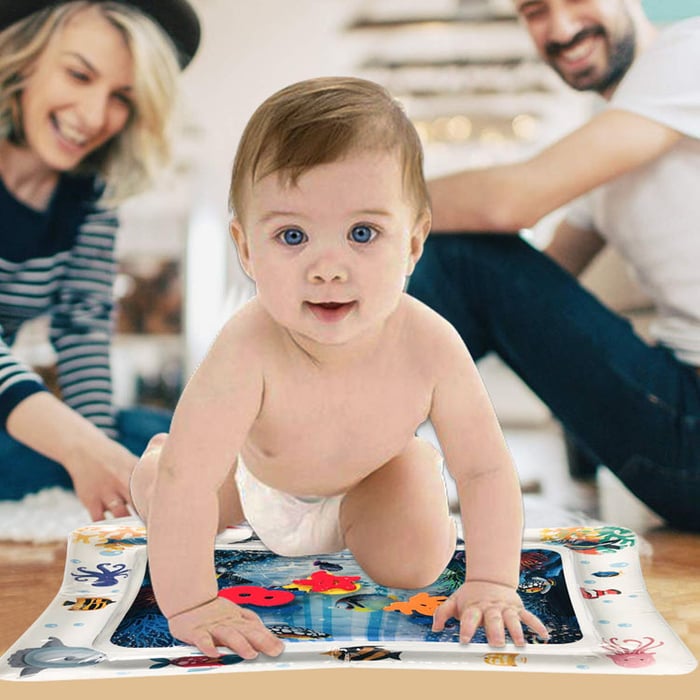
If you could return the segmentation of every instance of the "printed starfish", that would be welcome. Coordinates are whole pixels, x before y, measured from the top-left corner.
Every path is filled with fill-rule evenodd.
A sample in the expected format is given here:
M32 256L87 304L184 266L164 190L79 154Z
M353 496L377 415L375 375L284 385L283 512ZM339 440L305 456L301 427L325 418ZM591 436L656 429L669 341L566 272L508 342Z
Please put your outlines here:
M432 616L439 605L443 603L448 598L445 596L430 596L427 592L422 592L412 596L408 601L392 603L382 609L386 611L397 611L409 616L415 612L422 615L428 616Z
M307 588L312 592L328 592L332 590L349 591L356 591L359 587L355 582L360 580L361 576L334 576L325 571L316 571L306 579L293 580L293 584L301 588Z

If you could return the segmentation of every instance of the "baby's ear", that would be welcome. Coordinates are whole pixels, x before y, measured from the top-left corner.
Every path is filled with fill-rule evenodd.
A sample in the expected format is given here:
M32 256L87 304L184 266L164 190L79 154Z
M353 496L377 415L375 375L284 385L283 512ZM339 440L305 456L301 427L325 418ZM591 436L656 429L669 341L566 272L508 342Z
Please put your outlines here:
M415 267L423 252L424 244L431 227L431 212L427 210L419 216L412 231L410 241L410 248L407 275L411 275Z
M235 217L231 222L229 227L230 233L233 239L237 249L240 262L245 273L254 281L253 273L250 259L250 255L247 237L239 220Z

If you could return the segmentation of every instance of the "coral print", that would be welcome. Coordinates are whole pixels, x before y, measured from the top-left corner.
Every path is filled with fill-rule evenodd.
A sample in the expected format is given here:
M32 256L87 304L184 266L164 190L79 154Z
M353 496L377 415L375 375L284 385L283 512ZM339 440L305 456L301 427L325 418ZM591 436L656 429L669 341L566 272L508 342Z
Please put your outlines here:
M77 544L87 544L112 552L120 552L128 548L146 544L146 529L142 526L124 526L112 529L102 526L83 527L73 533L73 541Z
M547 529L543 529L541 533L541 541L559 544L583 554L596 555L607 553L615 553L625 548L635 546L635 534L628 529L617 527L605 527L595 528L582 526L578 527Z
M663 645L662 641L657 641L651 637L644 637L643 640L631 639L624 639L621 645L616 638L611 638L603 641L603 647L612 654L606 654L615 664L627 668L644 668L653 665L656 661L654 653L648 651ZM622 645L634 645L632 647Z

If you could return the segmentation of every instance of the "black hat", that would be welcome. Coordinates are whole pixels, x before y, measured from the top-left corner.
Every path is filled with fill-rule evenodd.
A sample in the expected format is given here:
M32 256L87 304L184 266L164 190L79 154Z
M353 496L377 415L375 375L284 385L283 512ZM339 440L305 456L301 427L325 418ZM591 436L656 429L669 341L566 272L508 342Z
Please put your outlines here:
M163 29L173 42L178 52L178 60L181 68L185 68L193 58L199 46L201 31L197 15L188 0L108 0L120 4L131 5L150 17ZM38 11L70 1L68 0L0 0L0 30L5 29L16 22ZM95 3L107 0L90 0Z

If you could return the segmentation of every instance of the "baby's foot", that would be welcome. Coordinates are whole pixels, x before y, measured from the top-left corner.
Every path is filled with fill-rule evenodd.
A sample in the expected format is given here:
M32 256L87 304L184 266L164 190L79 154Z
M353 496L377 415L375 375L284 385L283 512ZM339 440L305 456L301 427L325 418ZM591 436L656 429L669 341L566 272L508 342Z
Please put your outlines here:
M130 490L132 503L137 515L146 523L150 501L156 478L160 455L168 437L166 433L159 433L152 437L143 453L133 469L130 479Z

